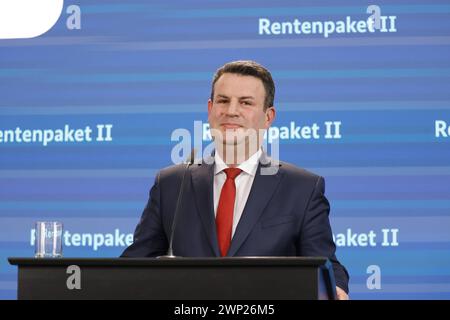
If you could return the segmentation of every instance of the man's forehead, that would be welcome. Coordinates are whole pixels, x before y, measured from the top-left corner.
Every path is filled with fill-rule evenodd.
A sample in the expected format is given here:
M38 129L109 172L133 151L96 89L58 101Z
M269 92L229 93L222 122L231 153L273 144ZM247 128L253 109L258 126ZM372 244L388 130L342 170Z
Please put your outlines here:
M231 95L241 97L256 97L261 94L264 95L265 91L262 80L253 76L236 74L230 73L224 73L217 81L215 84L215 95L229 96Z

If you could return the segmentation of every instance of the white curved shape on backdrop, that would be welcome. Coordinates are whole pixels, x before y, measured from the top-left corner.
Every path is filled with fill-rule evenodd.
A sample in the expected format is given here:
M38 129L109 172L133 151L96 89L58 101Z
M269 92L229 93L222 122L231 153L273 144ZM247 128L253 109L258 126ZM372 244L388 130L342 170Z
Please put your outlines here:
M33 38L42 35L52 28L60 17L63 7L64 0L0 0L0 39L20 39Z

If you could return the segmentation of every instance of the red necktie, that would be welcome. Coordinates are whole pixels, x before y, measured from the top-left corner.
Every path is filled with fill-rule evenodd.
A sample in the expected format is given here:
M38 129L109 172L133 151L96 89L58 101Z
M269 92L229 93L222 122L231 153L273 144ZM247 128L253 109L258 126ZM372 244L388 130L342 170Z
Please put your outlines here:
M227 178L222 188L219 200L216 217L216 228L220 252L222 256L226 256L231 243L231 239L233 220L233 216L235 201L236 192L235 179L243 170L236 168L228 168L223 170L227 174Z

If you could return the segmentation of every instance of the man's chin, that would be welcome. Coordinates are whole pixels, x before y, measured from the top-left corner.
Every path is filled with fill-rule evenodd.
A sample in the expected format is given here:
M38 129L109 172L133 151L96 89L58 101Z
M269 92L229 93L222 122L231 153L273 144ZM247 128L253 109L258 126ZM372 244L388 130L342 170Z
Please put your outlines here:
M236 130L232 130L225 132L221 132L221 136L215 136L215 140L220 143L224 145L230 145L228 146L234 145L238 145L244 142L246 138L245 132L241 132Z
M228 140L226 139L221 141L223 146L236 146L241 145L244 141L244 139L240 140L232 139Z

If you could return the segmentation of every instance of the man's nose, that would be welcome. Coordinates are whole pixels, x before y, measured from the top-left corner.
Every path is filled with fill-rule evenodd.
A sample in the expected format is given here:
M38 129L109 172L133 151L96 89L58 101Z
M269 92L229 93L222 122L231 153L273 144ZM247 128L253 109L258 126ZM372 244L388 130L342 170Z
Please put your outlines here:
M229 116L235 116L239 115L239 103L236 101L231 101L226 111L226 114Z

